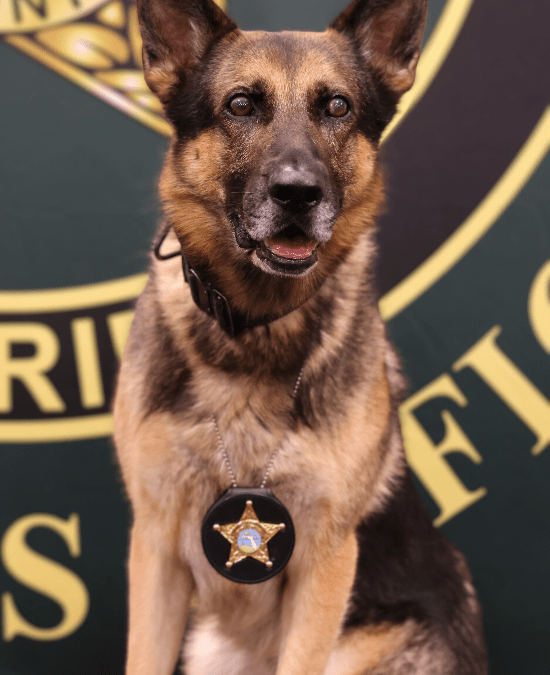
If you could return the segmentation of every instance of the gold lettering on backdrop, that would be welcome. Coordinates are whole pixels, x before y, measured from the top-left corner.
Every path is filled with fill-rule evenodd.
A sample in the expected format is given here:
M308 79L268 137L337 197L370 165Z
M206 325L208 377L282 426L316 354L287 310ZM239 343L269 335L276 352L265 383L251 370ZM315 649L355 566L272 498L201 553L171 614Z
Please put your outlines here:
M14 579L31 589L55 601L63 610L63 617L59 625L49 628L37 627L26 620L18 610L12 594L6 591L2 596L2 636L5 641L12 641L17 635L40 641L58 640L68 636L78 629L88 614L89 604L89 593L83 581L72 571L30 548L25 539L31 530L38 527L51 529L63 539L72 557L77 558L81 553L79 516L75 513L71 514L67 520L54 515L45 513L28 514L14 522L4 534L0 548L0 556L6 570Z
M71 328L75 353L75 357L81 401L84 408L94 408L103 406L105 400L94 319L87 317L82 317L71 321Z
M32 396L40 409L44 412L63 412L66 408L65 404L50 380L46 375L58 361L60 349L58 337L52 329L44 324L32 322L8 323L0 325L0 412L6 413L11 411L13 407L13 395L12 388L14 379L20 380ZM12 356L12 349L14 344L31 344L36 352L31 356L17 357Z
M119 360L122 356L124 348L129 332L134 312L133 310L125 310L108 315L107 320L109 330L115 354L115 355Z
M529 318L534 335L542 347L546 352L550 353L550 259L541 268L537 274L531 286L528 298L528 310Z
M13 33L34 31L45 27L75 20L79 17L87 14L105 4L107 0L0 0L0 33Z
M481 463L482 457L460 427L448 410L442 411L441 416L445 431L443 439L438 445L434 443L414 414L415 410L430 400L440 397L448 398L464 408L467 404L467 400L452 378L447 374L443 374L410 397L400 407L400 415L407 460L413 470L430 494L440 509L440 515L434 520L435 525L440 526L467 508L487 494L485 486L472 491L467 489L445 459L446 455L455 452L461 453L477 464Z
M540 391L522 372L515 364L496 344L496 340L502 331L501 326L494 326L453 365L453 371L458 371L467 366L473 370L531 430L537 436L537 441L530 452L535 455L540 453L550 442L550 402Z

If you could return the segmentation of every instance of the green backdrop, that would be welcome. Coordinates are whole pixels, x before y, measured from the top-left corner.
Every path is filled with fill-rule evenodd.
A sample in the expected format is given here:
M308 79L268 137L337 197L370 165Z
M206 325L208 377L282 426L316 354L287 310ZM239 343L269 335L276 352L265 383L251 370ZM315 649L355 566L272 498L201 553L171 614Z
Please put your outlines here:
M126 625L125 557L129 514L113 456L109 407L116 364L131 317L131 304L143 283L149 245L159 213L155 185L167 141L166 126L140 75L135 10L127 0L14 0L0 4L0 217L2 223L0 261L0 675L122 674ZM550 158L549 92L543 64L549 63L548 6L545 0L430 0L428 30L416 90L402 105L404 113L385 140L383 154L388 181L389 209L381 220L379 281L382 293L381 308L404 361L411 394L401 411L408 456L420 489L438 525L466 552L484 606L492 675L548 675L550 668L549 558L550 454ZM228 11L244 29L323 29L346 2L229 0Z

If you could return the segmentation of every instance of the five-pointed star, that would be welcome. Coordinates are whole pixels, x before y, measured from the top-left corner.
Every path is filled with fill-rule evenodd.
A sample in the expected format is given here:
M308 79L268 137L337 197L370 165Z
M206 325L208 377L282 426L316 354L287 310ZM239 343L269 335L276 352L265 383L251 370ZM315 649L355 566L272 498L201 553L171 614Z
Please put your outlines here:
M269 568L273 565L269 557L267 543L276 533L285 528L285 523L276 524L260 522L253 508L252 500L247 500L245 509L238 523L232 523L224 525L214 524L213 529L217 531L231 543L231 548L229 558L225 565L229 568L247 557L251 557L263 563ZM242 534L241 541L239 544L239 539Z

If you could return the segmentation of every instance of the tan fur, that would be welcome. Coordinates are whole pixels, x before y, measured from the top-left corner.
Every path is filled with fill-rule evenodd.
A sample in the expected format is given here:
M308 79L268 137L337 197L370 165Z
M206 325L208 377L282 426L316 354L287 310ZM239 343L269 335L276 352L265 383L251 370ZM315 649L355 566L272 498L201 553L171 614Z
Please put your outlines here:
M293 560L290 584L285 589L283 601L281 654L279 664L280 671L292 675L299 675L306 672L322 672L338 637L339 629L354 579L357 554L357 541L352 530L342 542L341 533L333 529L333 515L327 507L325 519L319 523L319 530L311 550ZM316 555L316 549L323 552L322 556Z
M337 647L332 653L323 675L362 675L367 672L386 662L389 658L406 650L407 646L418 629L414 622L408 621L400 625L384 624L360 629L341 639Z
M202 133L198 138L191 141L187 144L178 161L186 169L183 177L182 172L178 172L177 176L184 178L175 190L168 190L167 199L174 199L174 191L185 198L194 195L206 196L222 201L225 196L218 183L220 173L224 147L223 140L218 130L214 129ZM164 197L163 190L160 195Z
M145 77L147 84L151 90L155 92L161 101L166 99L176 79L176 73L174 68L169 64L164 64L164 63L156 67L145 70Z

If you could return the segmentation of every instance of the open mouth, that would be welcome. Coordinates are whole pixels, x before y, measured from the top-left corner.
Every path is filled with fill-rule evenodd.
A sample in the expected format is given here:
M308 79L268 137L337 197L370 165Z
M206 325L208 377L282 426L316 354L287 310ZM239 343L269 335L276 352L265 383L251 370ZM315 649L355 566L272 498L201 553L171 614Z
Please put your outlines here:
M253 250L264 269L285 275L300 275L306 273L318 261L317 250L318 242L307 238L298 226L291 224L276 236L268 237L262 241L252 240L239 220L235 219L234 228L236 241L240 248Z
M302 237L291 239L281 236L265 239L256 250L257 257L274 271L279 273L286 274L300 275L307 271L316 263L318 258L316 249L317 243Z

